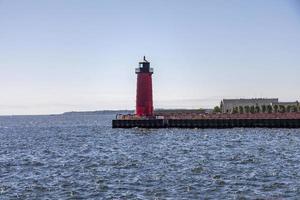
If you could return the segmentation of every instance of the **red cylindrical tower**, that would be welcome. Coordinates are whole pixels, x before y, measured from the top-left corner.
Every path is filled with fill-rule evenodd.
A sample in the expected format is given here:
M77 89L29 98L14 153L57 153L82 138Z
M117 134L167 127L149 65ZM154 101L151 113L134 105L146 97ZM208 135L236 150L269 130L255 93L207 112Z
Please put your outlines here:
M150 62L147 61L144 56L144 61L139 63L139 68L136 68L137 80L137 86L136 107L136 115L141 116L153 116L153 106L152 85L152 80L153 68L150 68Z

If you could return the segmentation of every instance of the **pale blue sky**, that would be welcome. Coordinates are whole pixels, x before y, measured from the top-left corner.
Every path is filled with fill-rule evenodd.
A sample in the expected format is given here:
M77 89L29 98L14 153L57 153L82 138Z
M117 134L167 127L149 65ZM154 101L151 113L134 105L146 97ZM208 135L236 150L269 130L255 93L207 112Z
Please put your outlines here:
M150 0L0 0L0 114L37 114L58 113L74 110L133 109L135 104L136 77L134 70L142 56L146 55L156 71L153 77L155 108L185 107L189 108L214 107L222 98L257 97L279 97L282 101L299 100L300 90L300 2L295 0Z

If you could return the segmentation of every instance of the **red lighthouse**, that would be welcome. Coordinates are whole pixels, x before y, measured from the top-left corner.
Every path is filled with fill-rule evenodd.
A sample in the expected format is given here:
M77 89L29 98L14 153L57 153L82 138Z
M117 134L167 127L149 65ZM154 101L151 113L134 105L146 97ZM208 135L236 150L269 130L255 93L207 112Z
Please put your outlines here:
M137 80L137 86L136 107L136 115L141 116L153 116L153 106L152 85L152 80L153 68L150 68L150 62L148 62L144 55L144 60L141 62L139 62L139 68L136 68Z

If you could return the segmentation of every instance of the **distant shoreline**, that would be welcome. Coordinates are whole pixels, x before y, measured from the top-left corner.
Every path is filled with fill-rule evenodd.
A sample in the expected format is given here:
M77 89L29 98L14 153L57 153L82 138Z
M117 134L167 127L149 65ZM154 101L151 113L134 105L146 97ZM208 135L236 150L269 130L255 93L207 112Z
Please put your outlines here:
M20 114L4 115L0 115L0 117L6 117L23 116L53 116L68 115L72 115L83 114L88 115L103 114L108 113L115 114L119 113L122 114L127 114L134 113L134 110L99 110L97 111L69 111L61 113L55 114Z
M0 117L4 117L21 116L51 116L70 115L75 115L82 114L87 115L106 114L134 114L135 110L97 110L95 111L69 111L61 113L51 114L24 114L0 115ZM155 110L156 113L175 112L175 113L180 112L184 112L182 113L189 112L199 112L200 110L205 111L210 111L213 109L192 109L184 108L176 109L178 108L170 109L166 109L160 108Z

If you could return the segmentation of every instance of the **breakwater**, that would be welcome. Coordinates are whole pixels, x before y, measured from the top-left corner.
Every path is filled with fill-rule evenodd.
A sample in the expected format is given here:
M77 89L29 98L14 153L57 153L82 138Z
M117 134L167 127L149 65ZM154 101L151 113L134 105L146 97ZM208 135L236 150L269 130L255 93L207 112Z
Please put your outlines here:
M112 128L136 128L134 127L142 128L234 128L238 127L243 128L300 128L300 119L149 119L121 120L116 119L112 121Z

